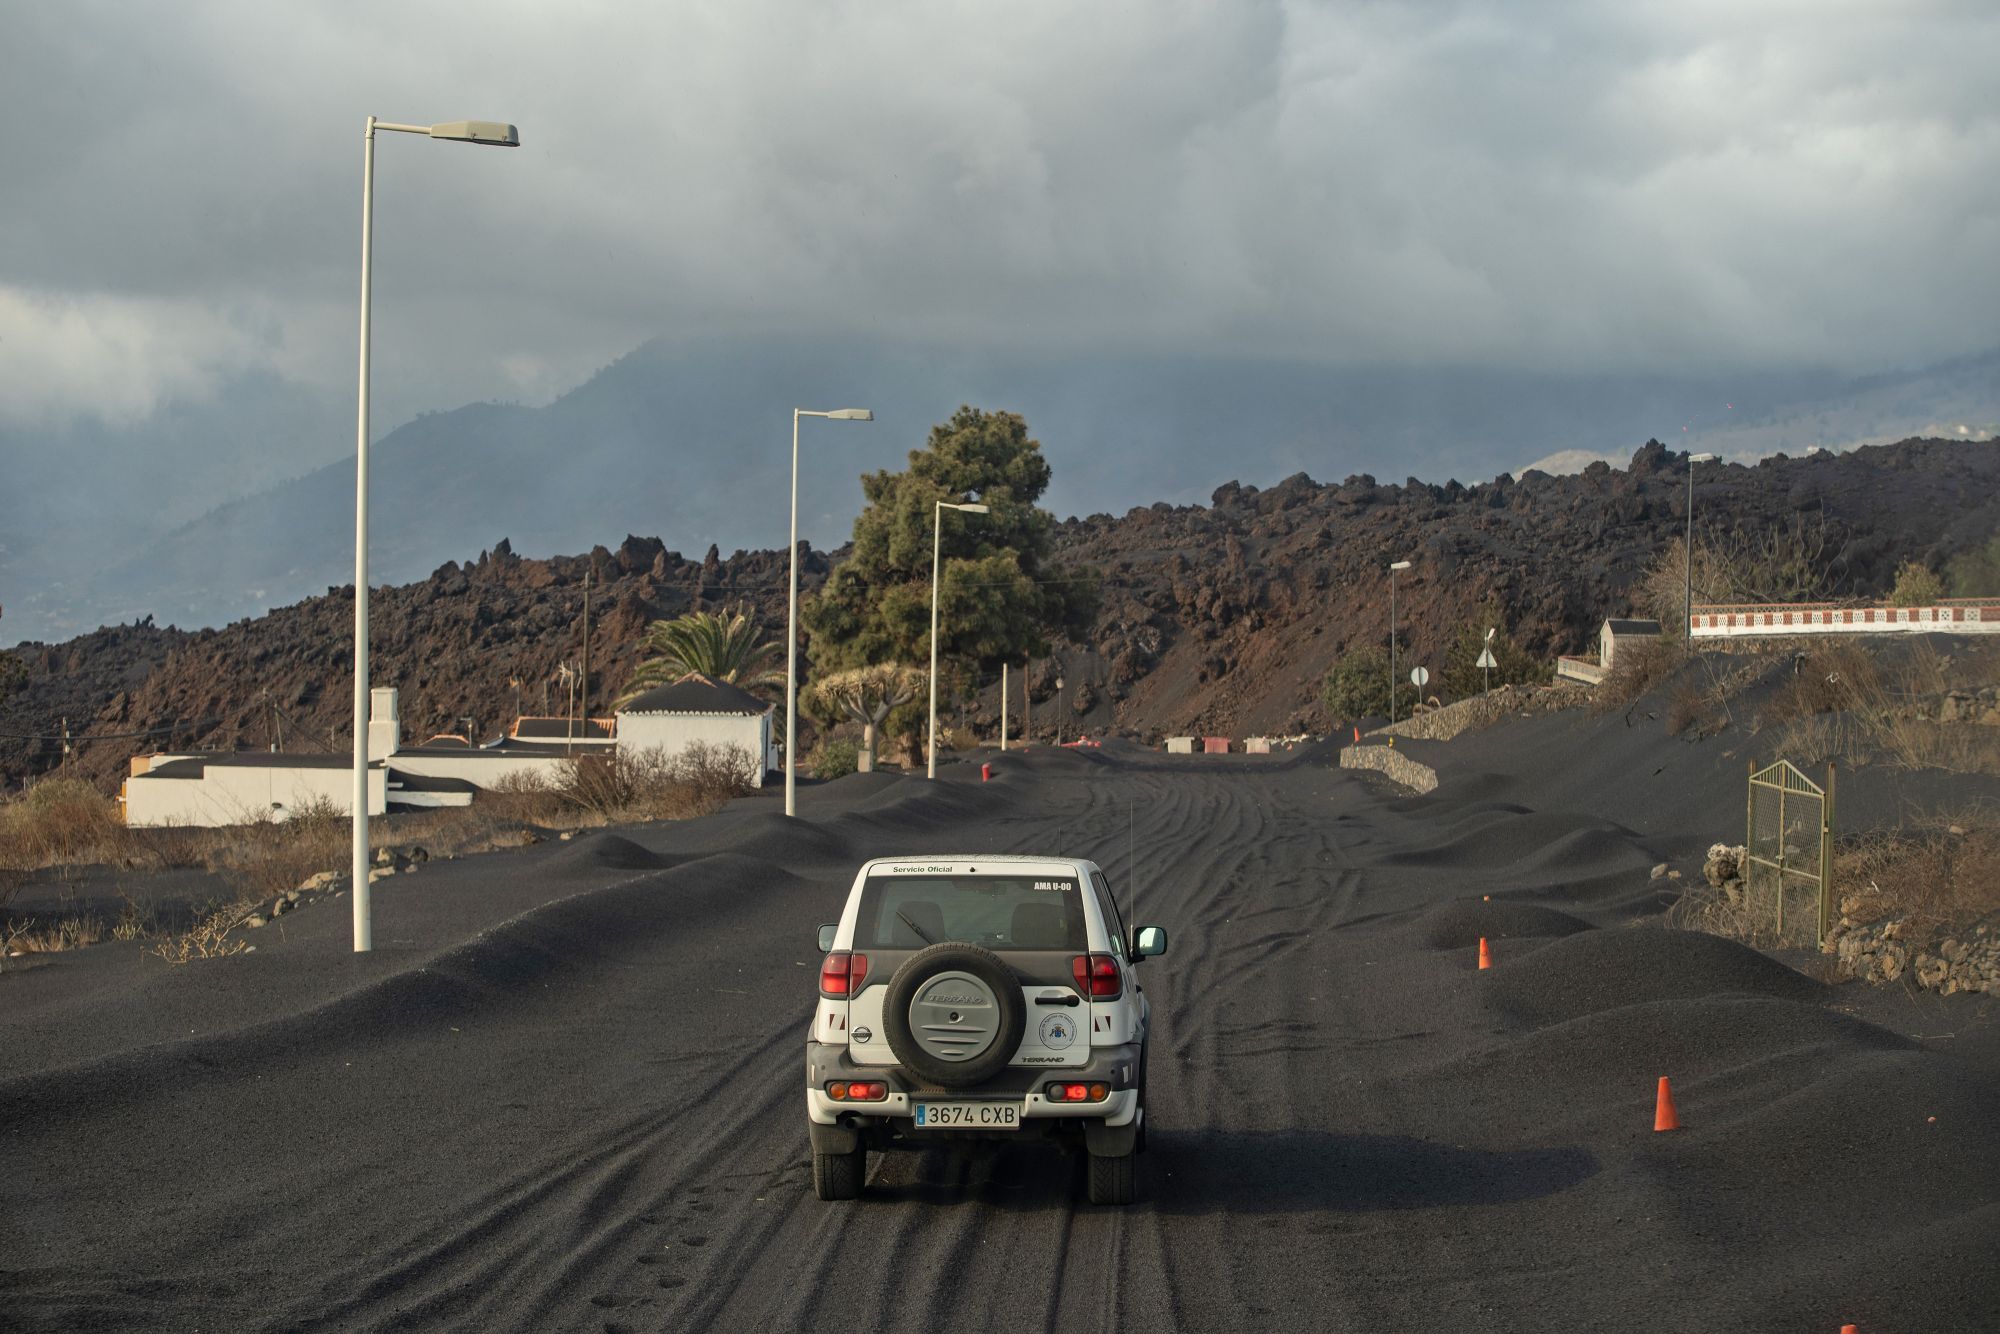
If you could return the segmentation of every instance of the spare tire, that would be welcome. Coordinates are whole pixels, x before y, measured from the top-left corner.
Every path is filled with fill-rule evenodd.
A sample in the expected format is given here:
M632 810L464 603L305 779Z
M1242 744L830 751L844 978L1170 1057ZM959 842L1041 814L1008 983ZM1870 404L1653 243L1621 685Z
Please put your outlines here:
M980 1084L1006 1068L1022 1042L1027 1012L1020 980L1003 960L990 951L967 943L943 942L917 952L896 971L888 986L882 1021L886 1039L902 1066L922 1080L945 1087L962 1088Z

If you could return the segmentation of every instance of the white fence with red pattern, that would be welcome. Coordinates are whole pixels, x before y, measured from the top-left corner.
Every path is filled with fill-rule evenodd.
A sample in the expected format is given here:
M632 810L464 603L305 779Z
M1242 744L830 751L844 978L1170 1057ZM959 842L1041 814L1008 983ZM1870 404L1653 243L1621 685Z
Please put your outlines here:
M2000 599L1949 600L1932 606L1912 607L1873 606L1861 607L1826 604L1789 604L1698 606L1694 609L1692 631L1694 638L1719 638L1868 633L2000 633Z

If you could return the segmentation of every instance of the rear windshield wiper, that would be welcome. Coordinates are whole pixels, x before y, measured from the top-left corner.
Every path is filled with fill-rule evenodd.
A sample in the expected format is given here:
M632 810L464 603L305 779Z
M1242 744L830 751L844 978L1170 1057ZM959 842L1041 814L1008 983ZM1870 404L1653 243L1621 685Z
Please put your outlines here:
M932 945L937 943L899 908L895 914L902 923L927 944Z

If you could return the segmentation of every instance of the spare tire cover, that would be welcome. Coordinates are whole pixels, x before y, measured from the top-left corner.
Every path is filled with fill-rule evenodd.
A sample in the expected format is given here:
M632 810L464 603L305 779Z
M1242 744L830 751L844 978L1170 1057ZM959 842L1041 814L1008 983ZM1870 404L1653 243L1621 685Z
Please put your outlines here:
M1018 1049L1025 1029L1026 1009L1020 981L1009 966L993 952L967 943L945 942L928 947L907 959L890 980L883 1010L884 1037L903 1066L920 1079L945 1087L966 1088L983 1082L1007 1067Z

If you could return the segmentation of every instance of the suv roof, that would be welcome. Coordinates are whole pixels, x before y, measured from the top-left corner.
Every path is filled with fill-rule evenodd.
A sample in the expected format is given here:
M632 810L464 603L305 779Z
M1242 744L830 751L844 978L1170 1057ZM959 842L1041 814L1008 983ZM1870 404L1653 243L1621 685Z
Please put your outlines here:
M1085 856L1023 856L1017 852L958 852L958 854L917 854L913 856L880 856L861 863L864 876L879 866L924 866L924 870L954 874L978 874L981 867L997 870L1023 870L1029 866L1065 866L1073 869L1097 865Z

